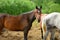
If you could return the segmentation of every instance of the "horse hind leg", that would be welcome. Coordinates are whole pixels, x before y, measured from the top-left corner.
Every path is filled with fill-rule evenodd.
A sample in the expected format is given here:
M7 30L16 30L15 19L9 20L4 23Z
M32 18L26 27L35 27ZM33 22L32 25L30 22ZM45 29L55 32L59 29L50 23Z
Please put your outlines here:
M48 35L50 31L50 25L47 24L46 27L46 31L44 35L43 40L46 40Z
M46 31L46 33L43 38L43 40L47 40L46 39L48 35L49 31Z
M0 27L0 34L1 36L2 32L3 27L1 25Z
M53 31L51 32L51 36L50 40L55 40L55 34L54 36L55 32Z

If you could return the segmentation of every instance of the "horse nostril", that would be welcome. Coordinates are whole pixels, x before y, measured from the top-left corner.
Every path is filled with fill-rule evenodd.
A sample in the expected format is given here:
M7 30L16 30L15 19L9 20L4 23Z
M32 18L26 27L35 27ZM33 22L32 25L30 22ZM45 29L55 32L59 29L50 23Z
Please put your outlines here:
M37 21L40 22L40 20Z
M39 16L38 22L42 21L41 20Z

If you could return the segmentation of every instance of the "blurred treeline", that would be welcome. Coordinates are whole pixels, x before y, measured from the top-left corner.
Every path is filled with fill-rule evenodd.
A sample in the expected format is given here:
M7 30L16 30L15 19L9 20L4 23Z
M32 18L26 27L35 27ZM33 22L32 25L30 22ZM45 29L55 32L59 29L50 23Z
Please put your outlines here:
M8 13L13 15L17 15L21 13L22 13L33 10L36 6L37 5L38 6L42 6L42 12L45 13L58 12L60 12L60 0L0 0L0 13Z

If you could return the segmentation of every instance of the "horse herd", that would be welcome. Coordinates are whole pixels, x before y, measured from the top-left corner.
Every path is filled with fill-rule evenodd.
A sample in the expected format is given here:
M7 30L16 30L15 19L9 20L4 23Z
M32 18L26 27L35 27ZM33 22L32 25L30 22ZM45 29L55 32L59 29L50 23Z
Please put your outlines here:
M24 40L29 40L27 38L29 30L31 29L32 24L35 19L39 20L38 21L38 22L42 22L42 24L40 25L42 25L41 29L42 37L43 40L46 40L48 33L51 32L51 40L55 40L54 35L55 32L52 30L55 28L60 29L59 25L60 27L59 23L60 24L59 20L60 22L60 14L58 12L54 12L47 15L41 20L41 16L42 12L41 13L42 6L40 7L35 6L37 7L33 10L29 12L24 13L16 16L7 14L0 14L0 34L3 34L1 33L3 29L4 28L5 28L12 31L23 31L24 33Z

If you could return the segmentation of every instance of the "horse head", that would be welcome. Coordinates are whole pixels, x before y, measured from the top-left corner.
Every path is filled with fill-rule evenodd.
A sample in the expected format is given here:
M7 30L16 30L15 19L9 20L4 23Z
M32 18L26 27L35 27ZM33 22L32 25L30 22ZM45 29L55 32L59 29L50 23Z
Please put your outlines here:
M36 9L34 11L35 16L38 21L39 23L41 19L41 12L42 6L38 7L36 5Z

